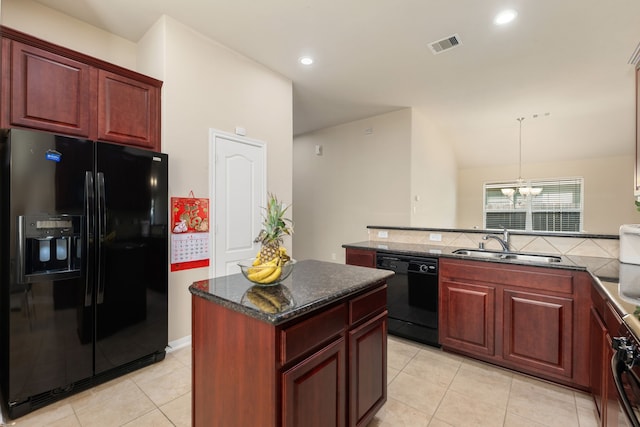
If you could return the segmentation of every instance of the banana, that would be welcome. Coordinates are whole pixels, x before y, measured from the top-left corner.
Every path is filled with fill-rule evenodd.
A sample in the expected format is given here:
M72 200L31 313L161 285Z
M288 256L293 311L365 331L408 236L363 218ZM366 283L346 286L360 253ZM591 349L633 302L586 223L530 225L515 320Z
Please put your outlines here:
M288 255L285 247L281 246L279 248L279 259L280 257L283 263L284 263L290 260L290 259L289 255Z
M262 263L260 255L260 252L258 252L255 257L255 259L252 264L254 266L260 265Z
M277 258L268 262L255 267L256 268L248 268L248 278L252 281L260 283L266 278L274 273L279 266L279 259ZM269 283L268 281L263 283Z
M258 269L254 269L258 271L254 271L248 274L248 278L253 281L256 282L260 282L259 283L274 272L276 268L275 266L269 266L271 267L266 267Z
M266 277L261 280L258 280L259 283L269 284L275 281L280 277L282 272L282 268L278 265L279 266L276 266L274 271L270 275Z

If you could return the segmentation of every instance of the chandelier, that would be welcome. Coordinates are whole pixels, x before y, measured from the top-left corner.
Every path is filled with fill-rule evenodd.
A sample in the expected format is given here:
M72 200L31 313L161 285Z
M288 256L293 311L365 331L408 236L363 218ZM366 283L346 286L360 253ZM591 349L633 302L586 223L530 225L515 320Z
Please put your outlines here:
M530 187L522 177L521 168L522 170L522 121L526 118L520 117L516 119L519 123L519 163L518 178L516 181L516 188L502 188L501 190L502 194L509 198L512 202L516 191L525 199L531 198L537 196L542 192L542 188L538 187Z

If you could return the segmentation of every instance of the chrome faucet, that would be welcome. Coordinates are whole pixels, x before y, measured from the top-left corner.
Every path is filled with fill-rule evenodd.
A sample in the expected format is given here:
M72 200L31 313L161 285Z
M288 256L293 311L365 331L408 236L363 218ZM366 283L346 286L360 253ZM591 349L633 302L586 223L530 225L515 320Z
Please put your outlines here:
M503 239L498 236L493 234L488 234L482 237L483 240L494 239L499 242L503 250L503 251L508 252L510 249L509 234L508 230L504 227L503 234Z

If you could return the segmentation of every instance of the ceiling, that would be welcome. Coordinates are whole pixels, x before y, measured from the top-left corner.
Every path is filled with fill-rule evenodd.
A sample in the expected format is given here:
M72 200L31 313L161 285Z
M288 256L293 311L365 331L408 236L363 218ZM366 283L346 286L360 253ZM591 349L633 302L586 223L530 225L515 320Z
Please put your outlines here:
M164 13L292 80L294 135L411 106L430 120L442 139L454 147L460 167L518 163L518 117L525 117L522 128L522 154L524 163L632 154L634 147L634 68L628 62L640 40L640 3L636 0L455 0L108 0L37 0L44 5L135 42ZM439 55L432 54L429 43L457 34L462 44ZM519 12L515 21L502 27L493 25L494 14L507 7ZM306 67L296 62L302 55L312 55L316 63Z

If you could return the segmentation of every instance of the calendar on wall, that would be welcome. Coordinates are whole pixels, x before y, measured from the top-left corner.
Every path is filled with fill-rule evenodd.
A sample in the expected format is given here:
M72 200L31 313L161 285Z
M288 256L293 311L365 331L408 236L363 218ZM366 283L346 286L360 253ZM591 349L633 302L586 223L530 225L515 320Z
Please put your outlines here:
M171 271L175 271L210 266L209 229L209 198L194 198L191 191L188 197L171 197L172 212L171 217Z

